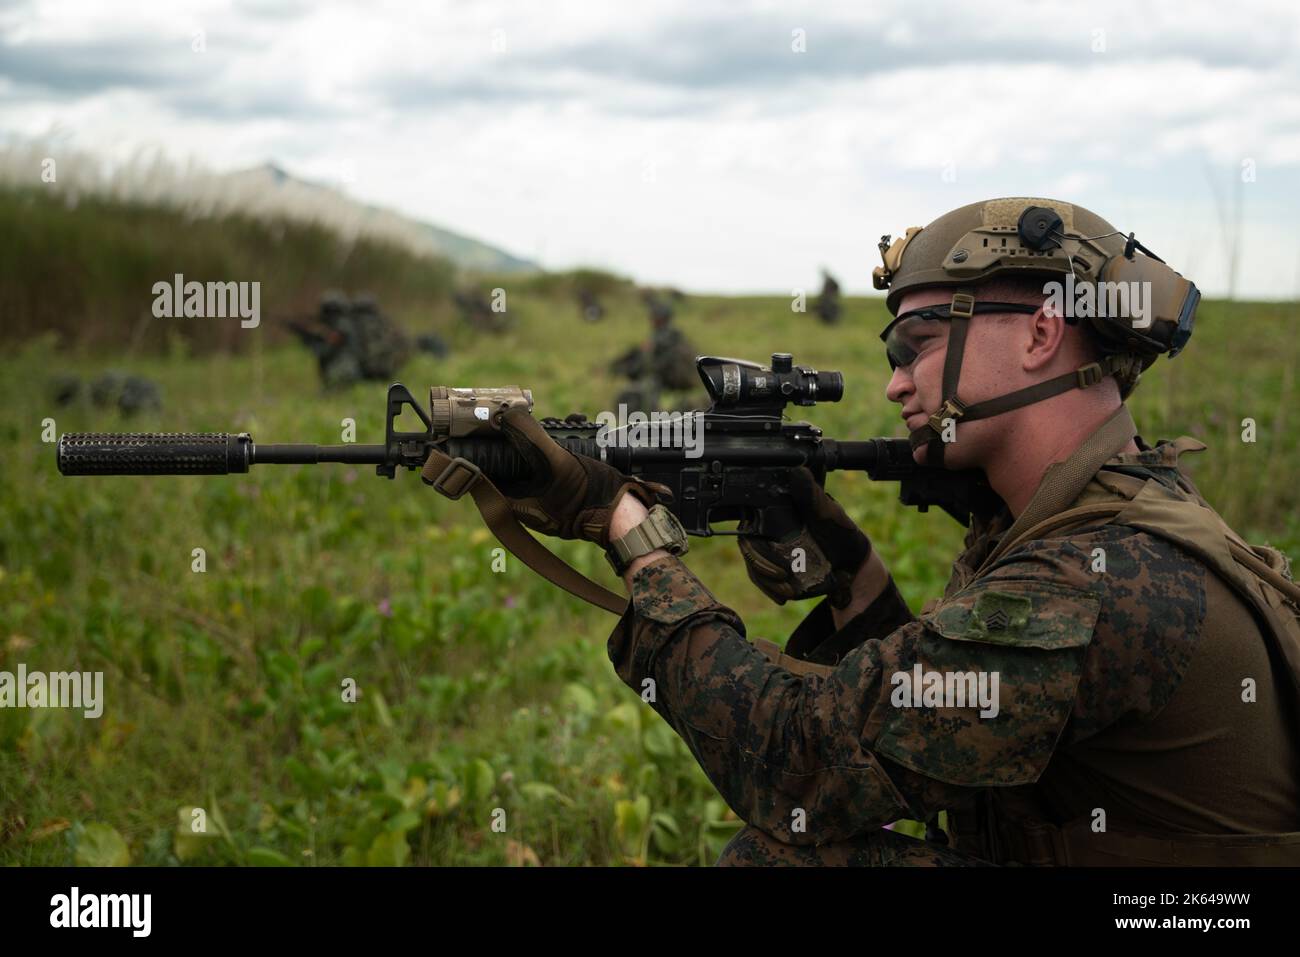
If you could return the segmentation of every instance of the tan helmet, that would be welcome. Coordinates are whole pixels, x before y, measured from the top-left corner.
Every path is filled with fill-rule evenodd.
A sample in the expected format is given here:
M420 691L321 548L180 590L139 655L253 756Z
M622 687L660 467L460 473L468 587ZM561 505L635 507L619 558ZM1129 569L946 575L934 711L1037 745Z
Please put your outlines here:
M924 311L927 317L957 319L945 368L944 406L927 427L913 434L913 445L931 442L933 464L942 461L942 447L938 442L937 417L965 420L992 416L1076 387L1085 388L1113 374L1125 399L1141 375L1160 354L1176 355L1190 338L1200 292L1128 233L1127 237L1089 210L1057 200L1013 197L977 202L949 212L923 228L913 227L892 244L886 235L879 245L884 265L873 270L874 287L888 290L886 304L895 319L881 336L885 341L898 321L898 306L906 292L924 287L953 287L953 305ZM1045 296L1057 297L1068 323L1080 322L1091 334L1103 359L1071 374L969 407L955 396L965 336L964 321L981 312L1035 311L1025 305L978 301L978 285L995 277L1042 278Z

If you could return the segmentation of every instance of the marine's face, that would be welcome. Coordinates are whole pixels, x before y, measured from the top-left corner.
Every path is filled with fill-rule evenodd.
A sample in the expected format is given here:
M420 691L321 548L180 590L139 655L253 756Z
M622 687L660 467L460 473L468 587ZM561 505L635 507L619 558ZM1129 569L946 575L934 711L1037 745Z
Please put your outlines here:
M907 319L895 326L891 334L891 362L895 367L886 388L886 398L901 405L900 415L909 433L923 427L930 416L941 404L942 373L949 329L949 322L915 318ZM930 291L922 290L905 295L900 305L899 314L924 306L939 304L949 299L940 290ZM914 451L915 460L923 464L928 451L923 447Z
M951 324L946 320L909 318L895 326L891 334L893 361L898 363L887 385L886 398L901 405L900 415L910 433L924 426L930 417L942 404L942 381ZM991 320L992 316L981 315L970 321L960 372L958 395L967 405L1011 391L1008 387L1009 351L1014 340L1011 330L998 328ZM981 463L981 452L992 429L991 420L978 420L959 425L954 433L955 440L945 447L944 466L952 468L973 467ZM952 301L952 289L916 290L905 294L900 304L898 315L927 306L946 305ZM929 454L925 446L914 451L915 461L924 464Z

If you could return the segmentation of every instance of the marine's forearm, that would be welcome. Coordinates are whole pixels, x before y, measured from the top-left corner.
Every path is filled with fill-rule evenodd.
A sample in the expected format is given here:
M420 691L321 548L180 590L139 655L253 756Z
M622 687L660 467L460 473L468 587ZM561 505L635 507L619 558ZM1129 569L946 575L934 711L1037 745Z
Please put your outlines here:
M852 601L843 609L830 608L834 629L838 631L872 605L890 588L891 580L889 572L877 550L873 549L870 555L857 572L852 584ZM619 539L643 520L648 513L644 505L631 496L624 496L611 518L610 540ZM630 592L633 577L641 569L669 554L661 549L633 560L624 574L624 581Z
M618 540L647 517L648 510L643 503L630 495L624 495L611 516L609 537L611 541ZM658 549L652 552L634 559L625 571L623 576L625 584L630 592L635 574L641 569L655 561L668 556L669 553L662 549Z
M777 665L746 639L740 618L716 600L679 560L667 555L632 575L632 605L610 638L609 654L621 679L649 701L685 741L712 782L743 819L787 842L808 843L842 839L907 815L907 804L873 753L863 731L880 696L881 664L865 652L837 667L799 675Z

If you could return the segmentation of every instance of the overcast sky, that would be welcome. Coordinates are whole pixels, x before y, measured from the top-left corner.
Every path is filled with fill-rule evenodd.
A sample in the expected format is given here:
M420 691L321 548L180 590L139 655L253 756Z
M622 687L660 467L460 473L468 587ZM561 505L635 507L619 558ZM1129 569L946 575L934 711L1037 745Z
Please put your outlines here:
M295 174L343 185L351 194L470 235L557 269L585 263L693 290L778 292L813 284L823 263L852 291L867 291L878 239L972 201L1002 195L1048 195L1086 205L1138 238L1213 295L1228 288L1227 244L1222 225L1239 194L1242 208L1238 294L1258 299L1300 296L1300 5L1294 2L1064 3L814 2L462 3L362 2L91 2L0 4L0 136L48 136L119 159L145 147L227 171L272 160Z

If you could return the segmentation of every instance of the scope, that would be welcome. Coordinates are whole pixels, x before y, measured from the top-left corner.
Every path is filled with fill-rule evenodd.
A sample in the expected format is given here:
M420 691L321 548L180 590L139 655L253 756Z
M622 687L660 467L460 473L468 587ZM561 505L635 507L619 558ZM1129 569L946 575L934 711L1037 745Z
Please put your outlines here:
M773 353L769 369L748 360L711 356L696 357L697 370L713 402L713 409L759 408L770 411L788 404L811 406L819 401L830 402L838 401L843 397L844 380L841 372L816 370L794 365L791 353Z

